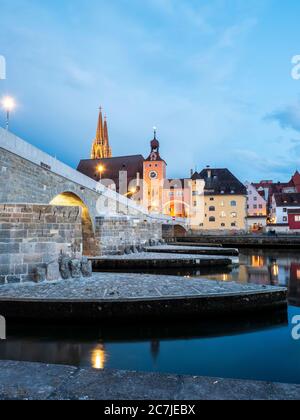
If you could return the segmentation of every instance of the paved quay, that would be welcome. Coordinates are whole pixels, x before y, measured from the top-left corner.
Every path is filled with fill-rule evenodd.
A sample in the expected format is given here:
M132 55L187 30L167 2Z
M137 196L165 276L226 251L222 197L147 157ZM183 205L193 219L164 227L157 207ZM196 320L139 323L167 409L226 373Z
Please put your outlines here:
M233 248L211 247L196 246L174 245L164 245L160 246L153 246L145 249L147 252L156 253L184 254L190 254L208 256L239 256L239 250Z
M171 276L112 273L100 273L95 275L90 279L83 279L33 284L4 285L0 287L0 314L10 319L84 320L103 319L146 317L151 318L217 315L227 313L267 310L271 310L287 306L287 289L269 286L247 285Z
M300 400L300 385L248 381L201 377L171 375L156 373L143 373L112 370L95 370L91 368L79 368L61 365L49 365L36 363L0 361L0 400L130 400L146 400L158 401L169 400L173 401L190 400Z
M195 269L203 267L226 267L230 265L239 263L237 257L214 256L189 254L160 253L152 252L143 252L139 253L120 255L107 255L96 257L91 257L94 271L124 270L126 271L132 269L161 269L184 268L193 268Z
M190 236L180 238L176 238L177 244L188 245L201 245L205 244L213 246L235 247L240 249L243 248L255 248L278 249L300 249L300 235L281 234L275 235L268 235L250 234L248 235L202 235L198 237Z

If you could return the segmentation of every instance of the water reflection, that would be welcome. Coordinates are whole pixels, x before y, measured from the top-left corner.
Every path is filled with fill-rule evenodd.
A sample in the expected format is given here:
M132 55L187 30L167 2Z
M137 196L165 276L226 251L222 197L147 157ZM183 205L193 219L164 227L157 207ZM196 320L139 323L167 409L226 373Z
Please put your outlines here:
M151 359L151 364L155 367L160 358L162 343L169 342L182 342L219 337L233 336L270 330L286 326L288 321L286 310L279 310L270 317L268 313L258 315L233 317L220 320L209 319L205 320L185 320L152 322L146 321L142 323L108 323L90 326L86 325L73 326L63 325L10 325L8 333L8 340L0 342L0 360L9 360L81 366L90 366L96 369L102 369L114 366L115 361L111 360L109 348L113 345L121 346L130 344L136 347L146 345L145 349ZM125 360L132 356L124 353L123 356Z
M91 366L96 369L101 370L105 368L106 363L107 359L106 350L104 344L101 344L96 347L96 348L92 350L91 359Z
M205 274L197 272L189 273L191 277L198 278L207 278L212 280L225 281L235 281L246 284L247 283L265 285L283 286L289 288L289 302L292 306L296 306L300 307L300 255L296 252L272 250L242 250L240 257L240 266L232 268L231 272L221 273L211 273Z

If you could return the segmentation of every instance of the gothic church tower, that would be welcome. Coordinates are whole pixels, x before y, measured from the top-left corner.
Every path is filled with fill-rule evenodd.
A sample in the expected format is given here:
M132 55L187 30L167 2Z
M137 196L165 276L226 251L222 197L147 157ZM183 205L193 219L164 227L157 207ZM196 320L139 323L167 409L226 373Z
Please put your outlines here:
M103 125L103 122L102 109L100 108L98 123L96 134L96 136L93 142L91 155L91 159L100 159L111 158L112 156L112 152L111 148L109 144L109 139L107 121L105 116L104 123Z

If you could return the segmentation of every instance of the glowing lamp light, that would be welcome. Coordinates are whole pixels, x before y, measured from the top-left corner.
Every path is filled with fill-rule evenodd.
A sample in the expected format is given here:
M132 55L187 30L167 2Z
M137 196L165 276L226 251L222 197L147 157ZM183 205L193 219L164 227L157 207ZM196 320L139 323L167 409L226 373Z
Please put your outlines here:
M11 97L4 97L2 101L2 106L4 109L4 110L9 112L13 111L16 105L15 100Z
M7 96L2 99L1 104L2 108L5 110L6 114L6 128L8 131L9 127L10 113L15 109L16 105L15 100L11 97Z
M105 168L101 163L99 166L98 164L97 170L100 176L100 181L102 181L102 175L105 170Z

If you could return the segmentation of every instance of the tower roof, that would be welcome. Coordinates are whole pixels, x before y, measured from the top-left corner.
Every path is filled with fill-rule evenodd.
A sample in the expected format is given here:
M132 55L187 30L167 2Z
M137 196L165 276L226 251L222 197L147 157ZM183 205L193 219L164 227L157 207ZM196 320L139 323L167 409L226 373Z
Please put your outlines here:
M99 113L97 129L96 134L95 142L98 144L103 144L104 140L103 122L102 109L103 108L100 108Z
M112 152L109 143L109 139L107 122L106 117L103 125L103 121L102 108L101 109L100 107L97 127L96 136L93 142L91 155L91 159L96 159L111 158L112 156Z

